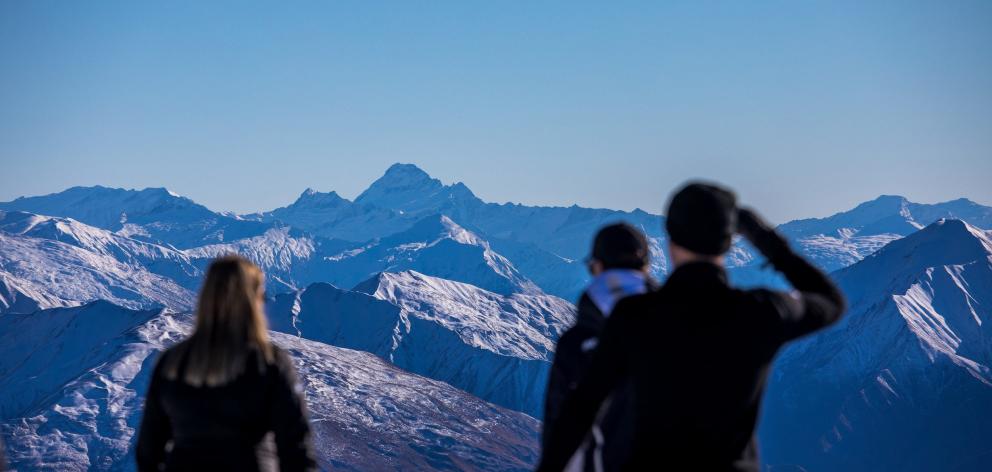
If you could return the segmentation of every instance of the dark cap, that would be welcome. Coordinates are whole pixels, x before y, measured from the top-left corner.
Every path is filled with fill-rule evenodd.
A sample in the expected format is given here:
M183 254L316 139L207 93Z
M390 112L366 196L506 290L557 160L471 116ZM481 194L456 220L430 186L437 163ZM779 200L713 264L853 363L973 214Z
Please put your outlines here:
M719 255L725 253L730 247L737 224L736 196L733 192L717 185L695 182L691 182L677 191L671 199L666 217L666 229L672 242L690 251L706 255Z
M641 269L649 264L650 257L647 239L639 230L626 223L616 223L601 228L594 239L591 258L601 263L605 269L621 268L636 269Z

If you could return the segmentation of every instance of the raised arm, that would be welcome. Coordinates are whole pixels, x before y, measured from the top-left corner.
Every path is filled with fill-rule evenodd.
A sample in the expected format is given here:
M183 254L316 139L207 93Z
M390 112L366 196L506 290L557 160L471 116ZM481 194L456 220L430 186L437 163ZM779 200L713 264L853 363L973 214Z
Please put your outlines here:
M738 231L745 237L765 256L775 269L782 273L796 291L790 294L775 294L774 302L781 318L783 330L782 335L787 340L815 331L838 320L846 309L846 303L843 295L829 277L791 249L786 240L750 209L741 209L738 214Z
M159 465L164 462L166 444L172 437L171 422L162 407L160 399L162 358L160 358L152 372L150 384L146 395L143 415L139 430L135 451L138 471L159 471Z
M592 359L589 369L582 377L575 389L567 394L556 417L550 421L546 419L545 427L544 448L537 471L556 472L562 470L581 443L590 429L600 408L601 404L626 375L627 367L626 351L624 341L629 321L629 299L620 301L607 321Z

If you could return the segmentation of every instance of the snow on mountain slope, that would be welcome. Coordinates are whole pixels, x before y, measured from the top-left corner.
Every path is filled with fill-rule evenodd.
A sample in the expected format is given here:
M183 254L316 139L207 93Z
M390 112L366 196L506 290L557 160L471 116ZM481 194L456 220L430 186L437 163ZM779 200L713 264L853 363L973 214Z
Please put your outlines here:
M272 211L254 215L246 215L246 218L287 224L303 230L330 238L361 242L400 232L408 228L415 220L396 213L391 210L349 201L341 197L335 192L322 193L307 188L293 204Z
M508 259L493 251L489 243L444 215L431 215L420 220L408 230L371 243L362 248L325 258L318 274L313 275L313 280L324 280L340 286L350 287L369 278L378 272L413 270L433 276L472 284L484 289L506 295L513 293L536 293L541 290L532 282L523 277Z
M351 287L380 272L387 271L415 270L435 276L473 284L485 289L505 294L516 293L537 293L541 289L521 275L509 260L492 250L488 242L444 216L434 215L422 219L412 227L398 234L360 245L341 240L332 240L315 236L286 227L270 229L262 235L231 242L189 249L184 252L204 267L214 257L230 253L238 253L255 262L269 275L270 290L276 293L291 291L315 282L327 282L338 286Z
M859 263L833 274L851 302L849 313L836 327L791 346L782 354L769 387L761 434L766 461L773 464L798 464L810 471L857 470L981 470L988 465L992 428L986 420L992 412L992 239L989 234L959 220L941 220L911 235L891 243Z
M591 278L584 260L575 260L562 257L545 250L531 243L522 243L514 241L493 239L489 241L493 249L506 257L523 276L530 280L546 293L572 301L578 300ZM655 274L661 273L660 268L656 267Z
M159 311L133 311L101 300L77 307L49 309L27 314L6 314L0 318L0 398L0 419L24 416L32 406L57 394L65 384L89 368L103 364L119 354L120 347L110 342L135 326L146 322L158 315Z
M81 307L44 311L29 315L6 315L1 318L0 370L4 384L2 429L12 467L22 470L134 470L132 449L151 370L159 352L186 336L190 328L190 316L126 310L101 301ZM405 372L369 354L335 347L274 332L273 341L291 353L304 384L318 458L321 469L362 470L529 470L536 460L539 422L527 416L491 405L446 384ZM17 399L10 387L40 389L44 385L46 394ZM34 336L14 336L15 331L29 332Z
M37 290L29 283L23 282L0 270L0 314L8 312L17 313L29 313L46 307L61 306L68 303L44 290Z
M0 307L3 311L20 310L26 308L47 308L77 305L100 299L108 300L120 305L132 308L166 307L179 310L188 309L193 299L193 293L170 279L150 272L141 266L122 263L113 256L88 250L82 247L56 240L17 235L0 230Z
M865 202L850 210L838 213L830 217L795 220L778 226L778 230L792 242L794 249L804 255L825 271L835 271L854 264L889 243L913 233L941 218L961 219L978 228L992 229L992 207L983 206L965 199L961 199L935 204L921 204L910 202L903 197L883 195L872 201ZM745 244L734 245L744 257L737 260L727 260L732 281L745 286L764 285L784 287L786 282L773 271L762 267L765 261L753 248Z
M216 257L234 253L242 255L261 267L266 274L267 289L273 293L282 293L292 291L311 283L333 277L321 268L327 265L326 259L334 254L339 254L355 246L355 243L318 237L287 227L276 227L268 230L263 234L226 243L221 243L188 249L183 252L203 269Z
M540 417L550 356L557 336L574 320L573 307L562 299L542 294L516 294L504 296L469 285L408 271L399 273L383 273L349 291L326 284L315 284L296 293L277 296L268 309L273 329L334 345L372 352L406 370L447 382L494 403Z
M381 208L393 209L410 214L436 213L451 205L479 205L484 204L461 182L451 185L444 185L441 181L430 176L415 165L398 163L391 166L382 177L374 182L355 199L356 203L372 204Z
M808 236L823 235L847 238L857 235L869 235L892 234L906 236L940 219L960 219L978 228L992 229L992 207L986 207L962 198L957 200L933 204L922 204L910 202L904 197L899 196L883 195L874 200L862 203L853 209L824 218L814 218L791 221L778 227L784 234L793 238L800 238Z
M23 212L10 212L0 211L0 230L11 234L58 241L72 245L103 256L109 256L124 264L132 266L140 266L151 272L173 280L183 287L193 290L197 288L202 271L192 263L188 256L174 248L136 240L79 222L70 218L52 217Z
M198 246L206 243L233 240L260 234L272 225L256 221L249 221L211 211L187 198L179 196L163 188L148 188L139 191L96 186L92 187L74 187L58 193L33 197L21 197L12 201L0 203L0 210L23 211L39 214L72 218L83 223L116 232L135 239L169 244L181 248Z
M574 319L572 304L558 298L541 294L516 294L505 296L483 290L471 285L429 276L412 271L396 273L383 273L355 289L400 306L407 314L432 320L459 334L463 342L501 354L527 359L548 359L554 348L554 340Z

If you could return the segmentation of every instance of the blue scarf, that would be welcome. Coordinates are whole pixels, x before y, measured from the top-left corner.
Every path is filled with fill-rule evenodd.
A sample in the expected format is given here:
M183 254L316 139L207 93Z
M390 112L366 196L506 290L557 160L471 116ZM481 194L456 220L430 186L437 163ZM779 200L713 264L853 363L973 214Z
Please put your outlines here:
M648 280L647 275L640 271L631 269L609 269L594 277L587 289L587 293L593 302L605 317L609 317L615 305L620 299L631 295L647 293L648 288Z

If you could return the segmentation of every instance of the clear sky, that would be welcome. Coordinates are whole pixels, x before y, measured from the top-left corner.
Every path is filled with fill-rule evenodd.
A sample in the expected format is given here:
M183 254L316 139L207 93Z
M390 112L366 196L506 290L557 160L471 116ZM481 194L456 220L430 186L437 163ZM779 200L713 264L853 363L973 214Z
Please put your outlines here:
M830 214L881 194L901 194L921 203L964 197L992 205L992 1L581 2L100 2L0 1L0 200L58 191L73 185L164 186L217 210L255 211L289 204L307 186L353 198L393 162L413 162L447 183L462 181L486 201L595 206L659 212L668 192L685 178L704 177L725 182L776 221Z

